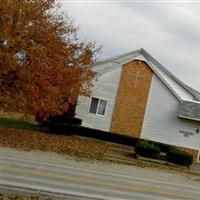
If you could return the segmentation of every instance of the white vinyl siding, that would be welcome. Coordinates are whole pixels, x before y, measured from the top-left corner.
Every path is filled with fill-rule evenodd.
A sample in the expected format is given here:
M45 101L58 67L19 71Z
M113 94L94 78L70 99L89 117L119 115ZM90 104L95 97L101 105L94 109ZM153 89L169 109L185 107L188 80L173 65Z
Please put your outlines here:
M180 103L174 95L164 84L155 74L153 76L150 90L147 104L145 114L142 130L141 137L147 139L164 143L184 147L199 150L200 146L200 134L196 133L196 129L200 128L200 123L196 123L188 120L184 120L177 117L178 116L179 104ZM195 134L188 137L184 137L184 135L180 133L181 130L191 132Z
M154 64L151 62L149 62L154 68L161 76L166 83L172 88L177 95L183 99L187 99L194 100L194 97L182 86L171 77L164 72Z
M82 119L83 121L82 125L88 127L102 130L107 131L109 131L111 125L113 112L119 84L121 73L121 66L120 68L119 64L117 68L98 77L97 76L98 81L96 81L94 85L93 90L92 96L96 98L101 99L106 101L106 108L104 116L92 113L89 112L90 108L91 100L91 98L88 98L80 96L78 100L78 105L76 110L77 116L78 117ZM103 103L102 101L101 106Z

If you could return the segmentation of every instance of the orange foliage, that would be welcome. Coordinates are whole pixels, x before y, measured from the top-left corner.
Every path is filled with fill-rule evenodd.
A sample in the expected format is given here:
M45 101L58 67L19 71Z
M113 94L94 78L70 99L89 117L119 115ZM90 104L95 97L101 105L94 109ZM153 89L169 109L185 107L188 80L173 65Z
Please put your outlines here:
M74 27L71 19L60 12L60 6L53 0L0 0L0 91L0 107L8 111L14 111L23 112L46 118L50 115L61 114L67 111L68 105L72 105L76 104L78 95L89 96L90 94L94 76L95 75L89 67L93 62L98 48L96 48L94 43L81 42L77 37L77 28Z

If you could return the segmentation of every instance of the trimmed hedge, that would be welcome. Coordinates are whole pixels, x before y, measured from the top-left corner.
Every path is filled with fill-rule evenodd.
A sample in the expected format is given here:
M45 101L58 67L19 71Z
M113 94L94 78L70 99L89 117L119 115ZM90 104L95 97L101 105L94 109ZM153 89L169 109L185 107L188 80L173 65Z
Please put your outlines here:
M180 150L174 147L171 147L167 153L167 160L170 162L181 165L186 166L190 166L192 164L193 160L193 156L189 153L182 150Z
M130 136L122 135L116 133L104 131L96 129L80 126L69 126L67 129L70 133L87 137L101 140L115 143L122 144L130 146L135 146L138 139Z
M170 150L171 146L163 143L155 142L156 145L158 145L161 151L161 152L166 153Z
M153 142L145 140L138 140L137 144L136 142L135 152L139 155L144 157L155 158L160 158L160 155L161 151L158 145L157 145Z
M80 126L82 124L82 120L78 118L68 116L62 115L56 115L54 116L50 116L47 121L48 123L48 124L52 125L50 124L65 125L73 125Z
M72 116L67 116L67 114L62 114L64 115L59 115L49 116L47 120L41 122L40 125L42 127L48 128L50 132L62 134L67 132L68 128L68 127L72 126L72 127L76 126L80 126L82 124L82 120L78 118L76 118Z

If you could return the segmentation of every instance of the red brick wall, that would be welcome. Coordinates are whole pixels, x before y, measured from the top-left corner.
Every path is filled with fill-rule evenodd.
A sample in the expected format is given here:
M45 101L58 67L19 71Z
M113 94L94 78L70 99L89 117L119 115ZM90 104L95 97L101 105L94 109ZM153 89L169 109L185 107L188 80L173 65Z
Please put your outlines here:
M153 72L146 63L142 61L135 60L128 63L123 66L122 72L118 94L114 111L113 116L111 127L111 131L122 134L135 137L140 137L143 120L149 92L151 82L152 78ZM133 74L137 73L139 70L141 77L139 77L136 86L135 84L136 78Z

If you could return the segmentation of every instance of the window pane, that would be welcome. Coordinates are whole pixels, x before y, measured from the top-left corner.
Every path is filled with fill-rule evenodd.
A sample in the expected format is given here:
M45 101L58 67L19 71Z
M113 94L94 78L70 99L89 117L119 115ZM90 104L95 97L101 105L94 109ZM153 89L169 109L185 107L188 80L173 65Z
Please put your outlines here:
M107 101L103 100L100 100L98 107L98 109L97 114L102 115L106 114L105 113L105 112Z
M96 114L98 103L99 99L97 98L92 98L92 100L90 106L89 112L92 113Z

